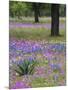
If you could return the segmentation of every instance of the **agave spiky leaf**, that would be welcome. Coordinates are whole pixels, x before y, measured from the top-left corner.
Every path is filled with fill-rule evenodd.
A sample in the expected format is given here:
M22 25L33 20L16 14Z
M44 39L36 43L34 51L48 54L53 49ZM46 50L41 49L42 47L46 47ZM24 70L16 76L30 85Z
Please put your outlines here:
M32 65L29 65L28 70L29 68L29 72L27 73L32 74L34 73L34 64L30 64Z
M24 67L21 66L23 65L17 65L22 74L24 75Z
M17 65L19 70L15 70L20 76L23 75L33 74L35 65L36 63L36 61L32 60L33 61L28 60L24 60L23 63Z
M15 70L17 74L18 73L20 77L22 74L23 73L18 70Z

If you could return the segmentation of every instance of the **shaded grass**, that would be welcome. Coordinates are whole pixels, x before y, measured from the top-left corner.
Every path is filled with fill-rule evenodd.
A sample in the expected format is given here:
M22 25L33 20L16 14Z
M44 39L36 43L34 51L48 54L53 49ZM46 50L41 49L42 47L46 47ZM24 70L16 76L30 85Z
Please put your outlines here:
M48 42L49 41L57 42L58 40L58 42L61 41L65 41L66 38L65 33L66 35L65 30L60 30L60 36L57 37L57 36L52 37L50 36L51 30L48 30L44 28L16 28L18 29L10 30L9 33L10 38L22 39L29 40L44 40Z

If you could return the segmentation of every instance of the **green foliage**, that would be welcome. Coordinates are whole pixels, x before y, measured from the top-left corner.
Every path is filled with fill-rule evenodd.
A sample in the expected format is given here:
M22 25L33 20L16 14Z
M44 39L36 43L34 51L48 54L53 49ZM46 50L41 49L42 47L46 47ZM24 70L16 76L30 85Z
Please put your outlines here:
M59 12L60 16L66 16L66 5L62 5L64 4L60 5L60 7Z
M15 15L16 17L17 10L17 6L16 2L10 1L9 4L9 12L10 16L14 17Z
M22 63L17 65L18 69L15 70L20 76L25 75L32 75L34 72L34 68L36 64L36 61L32 60L33 61L29 60L24 60Z
M21 3L23 2L14 1L10 1L9 4L9 10L10 12L9 13L11 17L18 16L16 17L20 18L20 16L28 16L26 15L31 14L31 9L32 7L30 3L23 3L25 2Z
M14 1L9 1L9 13L11 17L16 17L20 18L22 16L26 16L24 17L30 16L34 16L34 10L33 3L32 2L28 2ZM51 16L51 4L45 3L38 3L39 15L40 16ZM62 4L60 4L60 8L59 13L60 11L60 16L65 16L66 12L66 5Z

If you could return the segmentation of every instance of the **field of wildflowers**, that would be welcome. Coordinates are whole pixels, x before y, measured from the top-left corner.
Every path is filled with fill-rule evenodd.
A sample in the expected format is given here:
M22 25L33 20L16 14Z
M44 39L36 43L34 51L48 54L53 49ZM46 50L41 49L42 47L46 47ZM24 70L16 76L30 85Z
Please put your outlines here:
M47 35L43 31L43 29L50 29L50 24L47 25L43 24L37 24L39 25L31 24L23 24L19 22L14 23L10 22L10 28L9 33L10 31L9 37L10 35L9 44L9 88L16 89L27 88L44 87L57 86L61 86L66 85L66 43L64 42L63 41L66 39L62 36L58 38L61 38L56 40L58 40L55 44L56 38L55 36L54 42L47 42L45 38L44 35L44 34ZM60 26L60 32L65 31L65 24L61 25ZM40 34L37 33L40 28L42 28ZM31 28L35 28L37 29L33 32L32 32L30 31L34 29ZM22 38L17 38L20 34ZM62 43L58 43L59 41L60 40L61 41L63 42ZM37 41L37 36L39 36L38 40ZM19 30L23 31L19 33ZM48 32L50 31L45 30ZM25 35L25 37L22 36ZM32 37L30 38L29 38L30 36ZM42 40L40 38L41 36ZM49 40L50 36L49 38L47 40ZM18 30L16 30L17 28ZM29 33L31 32L31 34ZM26 37L28 38L25 38ZM32 34L32 36L31 35Z

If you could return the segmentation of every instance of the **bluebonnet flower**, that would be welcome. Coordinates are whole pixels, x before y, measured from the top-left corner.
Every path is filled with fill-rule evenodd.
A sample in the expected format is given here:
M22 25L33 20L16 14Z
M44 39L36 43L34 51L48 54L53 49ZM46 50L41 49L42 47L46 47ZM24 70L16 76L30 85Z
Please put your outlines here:
M57 75L59 74L55 74L53 77L55 82L56 81L57 81L59 76Z
M24 60L18 60L17 63L18 65L22 65L23 61Z
M29 57L30 62L31 61L35 59L33 57Z
M37 52L41 50L41 46L37 45L33 45L35 46L32 46L32 52Z
M53 70L59 70L61 67L61 65L59 64L50 64L50 65Z
M31 56L27 59L30 61L34 61L36 58L37 57Z
M51 44L49 47L49 49L51 49L56 51L60 51L60 52L64 50L65 47L64 44L60 44L59 43L55 44Z

